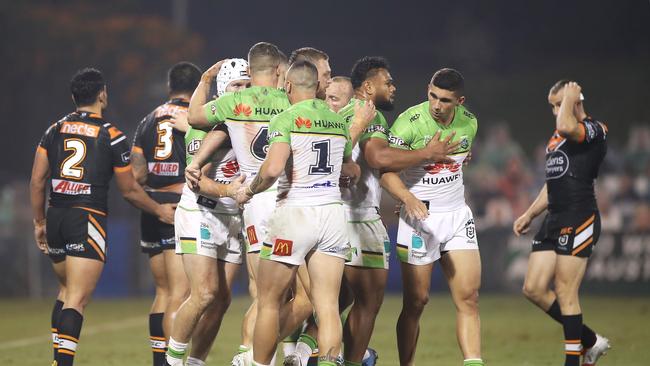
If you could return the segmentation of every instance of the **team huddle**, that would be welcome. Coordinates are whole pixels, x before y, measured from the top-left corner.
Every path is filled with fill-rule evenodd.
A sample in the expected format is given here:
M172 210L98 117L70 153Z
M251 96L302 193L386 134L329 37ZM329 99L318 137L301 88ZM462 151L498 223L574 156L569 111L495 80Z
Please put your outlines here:
M181 61L168 70L169 98L141 121L131 144L119 129L101 117L108 104L106 84L98 69L81 69L71 80L71 92L77 109L49 127L37 147L32 174L31 195L37 246L50 257L61 287L51 315L55 365L72 366L83 321L83 313L106 261L107 190L113 174L123 197L141 211L141 248L148 256L157 291L148 317L153 366L204 365L231 299L231 286L241 266L246 265L252 302L242 321L241 343L232 360L232 366L273 365L280 342L286 366L329 365L376 365L379 353L369 346L377 314L382 305L392 247L379 209L383 189L400 202L396 248L403 284L403 306L397 320L397 345L400 365L414 365L419 333L419 319L428 300L433 263L439 261L456 307L457 338L465 366L482 366L478 297L481 280L481 261L473 213L465 201L463 174L479 126L476 118L464 105L464 78L456 69L444 68L436 71L427 86L427 100L405 110L390 126L382 113L392 110L396 92L388 62L382 57L363 57L354 64L350 77L332 77L327 53L310 47L294 50L288 58L273 44L261 41L250 48L247 60L236 58L221 60L203 73L193 64ZM547 147L546 184L531 207L512 225L516 235L527 232L532 219L548 209L548 214L533 243L524 294L563 326L565 337L565 366L591 365L610 348L609 341L583 324L577 292L601 226L592 185L606 151L606 126L585 114L579 85L562 79L549 92L557 128ZM51 193L46 211L46 185Z

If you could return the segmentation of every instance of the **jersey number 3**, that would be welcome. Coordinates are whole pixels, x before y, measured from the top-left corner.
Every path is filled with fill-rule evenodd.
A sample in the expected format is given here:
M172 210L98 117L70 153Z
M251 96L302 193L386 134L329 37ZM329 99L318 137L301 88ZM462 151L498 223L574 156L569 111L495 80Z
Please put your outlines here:
M158 124L157 128L158 140L158 144L155 148L155 159L160 160L164 160L170 157L172 152L173 138L173 128L169 122L163 122Z
M72 154L63 161L61 165L61 176L67 178L77 180L82 180L84 173L84 168L78 165L82 163L86 156L86 146L83 140L75 138L69 138L64 140L64 151L72 151Z

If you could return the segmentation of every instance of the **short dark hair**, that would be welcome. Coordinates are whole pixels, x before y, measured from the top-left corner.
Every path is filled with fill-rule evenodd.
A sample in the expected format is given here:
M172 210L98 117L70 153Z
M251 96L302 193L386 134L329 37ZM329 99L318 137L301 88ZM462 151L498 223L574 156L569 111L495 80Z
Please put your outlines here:
M292 52L289 58L289 64L292 64L298 61L305 60L309 61L314 64L320 60L329 60L329 56L324 52L315 48L311 47L304 47L297 49Z
M572 81L568 79L562 79L558 81L551 87L550 92L551 95L557 94L564 86L570 82Z
M288 58L285 53L280 50L278 50L280 57L280 64L289 64L288 59Z
M461 73L455 69L449 68L444 68L435 72L431 80L430 84L442 89L448 90L456 93L460 95L464 92L464 79Z
M258 42L249 49L248 56L249 67L252 73L269 71L277 67L281 63L282 57L277 46L268 42Z
M74 102L77 107L90 105L96 102L99 93L105 88L105 81L102 74L99 70L92 68L84 68L75 73L70 82L70 90L72 94Z
M170 68L168 72L168 76L169 88L171 92L193 92L199 84L201 77L201 71L195 64L188 62L179 62Z
M355 62L352 69L350 78L353 88L356 89L360 87L366 79L373 77L380 69L384 69L388 70L389 66L388 62L385 58L377 56L365 56Z
M318 85L318 70L314 64L307 60L300 60L291 64L287 72L287 79L288 79L297 83L295 84L303 88L310 89L316 89ZM296 81L293 80L293 74L299 73L300 80Z

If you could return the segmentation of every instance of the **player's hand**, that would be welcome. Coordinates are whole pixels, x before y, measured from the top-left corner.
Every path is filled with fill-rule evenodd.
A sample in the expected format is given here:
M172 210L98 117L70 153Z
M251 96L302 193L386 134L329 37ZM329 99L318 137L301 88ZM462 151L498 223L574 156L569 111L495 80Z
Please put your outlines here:
M202 174L201 169L197 164L191 163L186 166L185 173L185 177L186 183L191 190L196 192L199 188L199 182L201 178Z
M354 185L358 180L361 174L361 170L359 165L353 162L343 163L339 182L340 186L344 188L348 188Z
M230 197L231 198L236 199L236 196L246 178L246 174L242 174L232 181L231 182L228 186L226 190L226 197Z
M169 204L160 204L159 206L158 213L157 215L159 220L167 224L173 225L174 223L174 217L175 211L177 204L171 204L167 203Z
M427 218L429 214L426 205L421 201L411 194L409 194L409 197L403 202L405 211L408 217L419 220L423 220Z
M171 124L173 128L181 132L185 132L189 129L188 114L187 110L180 110L167 121L171 123Z
M356 100L354 107L354 118L353 122L355 126L361 130L364 130L375 117L377 112L374 103L370 100L366 100L362 103L363 102Z
M216 63L203 73L201 80L202 81L206 82L210 82L216 77L222 66L225 62L229 61L229 59L223 59Z
M580 101L581 89L580 85L578 83L574 82L568 82L564 87L564 94L563 99L570 103L574 104Z
M250 185L241 185L239 189L237 191L235 197L233 197L240 205L245 203L249 201L253 196L252 192L250 188Z
M472 160L472 152L470 151L469 150L468 154L464 160L463 163L464 166L468 166L470 161Z
M457 132L453 131L444 139L440 140L441 135L441 131L439 129L429 142L424 149L428 160L438 163L454 163L454 160L448 156L456 150L460 144L460 141L452 143L450 142Z
M530 229L530 223L532 222L532 218L529 214L525 213L518 218L517 218L513 224L513 231L516 236L521 236L519 235L526 234Z
M46 233L46 221L44 220L38 221L34 220L34 234L37 246L42 253L46 254L48 253L48 249Z

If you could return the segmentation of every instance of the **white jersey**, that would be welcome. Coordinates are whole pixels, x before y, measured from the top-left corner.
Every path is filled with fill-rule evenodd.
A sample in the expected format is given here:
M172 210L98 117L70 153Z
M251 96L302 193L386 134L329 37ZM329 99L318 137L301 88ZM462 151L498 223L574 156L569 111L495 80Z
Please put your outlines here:
M371 168L367 163L358 143L353 150L352 157L355 162L360 165L361 171L361 175L357 183L349 188L342 188L341 191L343 200L350 217L354 220L366 220L374 218L365 216L369 213L375 212L373 216L378 216L375 210L367 210L379 207L381 198L381 188L379 180L380 179L378 170Z

